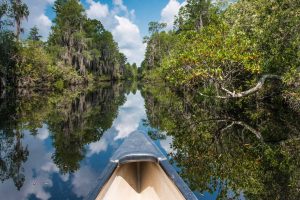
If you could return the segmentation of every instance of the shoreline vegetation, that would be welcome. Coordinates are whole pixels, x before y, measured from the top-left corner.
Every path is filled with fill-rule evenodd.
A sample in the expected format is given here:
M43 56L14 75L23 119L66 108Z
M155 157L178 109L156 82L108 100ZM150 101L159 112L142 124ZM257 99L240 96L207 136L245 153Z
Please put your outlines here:
M164 82L176 91L185 92L197 95L203 98L225 99L238 99L251 98L257 100L277 96L282 96L289 107L299 112L300 108L300 23L299 11L300 5L297 0L286 0L280 1L258 0L219 1L201 0L187 0L186 5L181 8L176 18L173 30L165 32L166 24L157 22L149 22L149 37L143 38L147 46L145 58L139 71L139 78L147 82Z
M79 0L55 0L53 8L56 13L48 40L43 40L37 27L32 27L29 35L24 38L22 24L29 14L27 5L21 0L0 0L0 153L0 190L9 199L39 198L41 194L53 199L67 198L72 199L84 199L91 188L87 183L94 184L115 150L133 130L144 130L164 153L190 188L199 198L238 199L300 199L300 4L298 0L187 0L176 17L173 30L166 31L167 25L159 22L149 22L149 37L144 38L147 47L144 61L138 69L137 64L129 64L124 54L120 53L118 46L111 33L104 28L100 21L87 19ZM76 193L83 185L85 193ZM77 186L79 179L85 180Z
M78 0L56 0L53 7L56 15L53 21L54 23L47 41L42 41L38 28L34 25L26 39L21 39L20 36L23 31L22 23L29 15L29 10L26 4L21 0L5 0L0 2L0 91L15 89L19 89L56 90L60 91L64 89L72 86L92 84L103 81L110 81L135 79L137 72L137 64L129 64L125 55L119 51L118 44L115 42L111 33L105 29L100 21L88 19L84 13L84 9Z

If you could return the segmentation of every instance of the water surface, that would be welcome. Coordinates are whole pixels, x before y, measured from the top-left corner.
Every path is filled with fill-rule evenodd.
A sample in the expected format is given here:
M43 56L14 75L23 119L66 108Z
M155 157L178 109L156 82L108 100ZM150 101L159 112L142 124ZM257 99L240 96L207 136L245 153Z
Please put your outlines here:
M299 114L287 108L280 99L273 98L253 103L252 99L235 102L230 101L226 102L202 99L196 95L177 94L163 85L152 86L146 85L137 87L137 83L122 82L113 84L107 83L91 88L78 88L59 93L42 93L30 91L15 92L6 95L0 101L0 195L6 199L82 199L88 195L112 155L128 135L136 130L141 130L151 137L195 193L199 199L294 199L299 198L300 180L300 165Z

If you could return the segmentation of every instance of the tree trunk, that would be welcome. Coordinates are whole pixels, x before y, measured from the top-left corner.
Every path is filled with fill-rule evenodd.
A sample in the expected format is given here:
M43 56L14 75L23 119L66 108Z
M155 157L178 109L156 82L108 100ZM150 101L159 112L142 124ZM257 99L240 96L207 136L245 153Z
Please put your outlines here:
M19 41L21 30L21 23L20 19L16 19L16 37L17 41Z
M6 86L6 82L4 77L0 77L0 89L4 89Z
M203 25L202 13L201 15L200 13L200 16L197 22L196 23L196 30L198 31L202 29Z

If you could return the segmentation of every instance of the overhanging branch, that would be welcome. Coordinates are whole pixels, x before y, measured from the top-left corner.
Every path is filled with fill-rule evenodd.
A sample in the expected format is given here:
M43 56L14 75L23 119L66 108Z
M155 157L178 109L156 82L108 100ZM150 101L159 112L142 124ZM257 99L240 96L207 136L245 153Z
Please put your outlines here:
M225 92L228 95L224 96L219 96L221 95L213 96L207 95L200 92L197 93L200 95L206 97L216 98L221 99L240 98L248 96L257 92L261 89L262 89L263 85L264 85L266 80L269 79L277 79L281 80L283 78L279 77L281 76L275 75L267 74L269 75L264 75L258 82L255 87L252 88L248 90L241 92L235 93L237 92L233 92L227 89L223 86L222 85L221 90Z
M239 98L247 96L257 92L261 89L262 89L263 85L264 85L266 80L269 79L277 79L281 80L281 77L277 75L272 75L268 74L270 75L264 75L259 81L256 85L256 86L248 90L241 92L237 93L229 91L229 90L224 87L221 87L221 89L229 95L227 98Z

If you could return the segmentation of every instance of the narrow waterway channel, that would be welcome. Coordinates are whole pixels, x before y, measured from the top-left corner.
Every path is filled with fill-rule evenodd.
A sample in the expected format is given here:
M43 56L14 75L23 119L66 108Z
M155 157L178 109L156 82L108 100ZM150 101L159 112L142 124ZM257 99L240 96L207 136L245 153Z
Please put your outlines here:
M300 180L298 174L299 140L295 137L299 132L299 126L296 114L284 109L284 107L274 109L270 103L247 106L232 102L223 110L221 103L210 104L204 101L200 104L191 103L188 97L183 98L163 86L139 86L135 83L104 84L93 88L68 91L61 94L51 93L44 95L32 92L11 95L0 100L0 153L1 157L0 168L0 195L5 195L5 200L26 199L82 199L90 193L113 153L133 131L140 130L151 137L195 193L199 199L210 199L223 198L246 199L260 195L271 188L276 189L268 192L292 192L292 186L281 184L294 183ZM281 167L290 163L290 168L286 171ZM257 133L261 134L261 138L257 138Z

